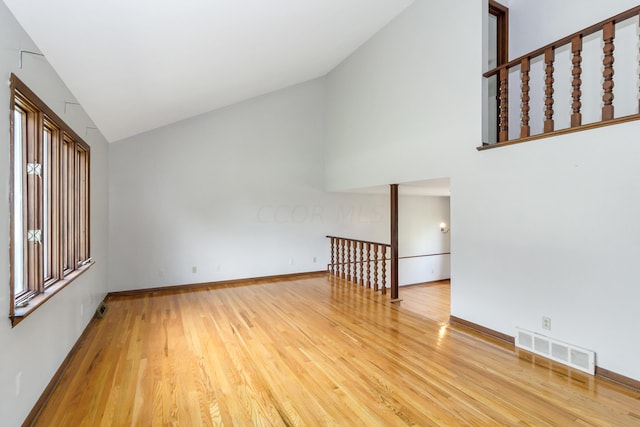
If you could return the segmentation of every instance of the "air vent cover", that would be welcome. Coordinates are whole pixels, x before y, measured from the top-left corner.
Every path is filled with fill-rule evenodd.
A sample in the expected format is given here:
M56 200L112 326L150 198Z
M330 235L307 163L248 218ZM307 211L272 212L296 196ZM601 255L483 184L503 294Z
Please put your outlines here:
M560 363L593 375L595 374L595 352L562 342L549 337L519 328L517 328L518 332L516 338L516 346Z

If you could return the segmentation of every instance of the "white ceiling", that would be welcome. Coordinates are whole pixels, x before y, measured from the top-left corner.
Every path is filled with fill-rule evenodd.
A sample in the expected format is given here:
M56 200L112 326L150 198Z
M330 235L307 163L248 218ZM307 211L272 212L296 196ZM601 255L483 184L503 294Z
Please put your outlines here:
M325 75L415 0L224 0L3 0L108 140L115 141L256 96Z

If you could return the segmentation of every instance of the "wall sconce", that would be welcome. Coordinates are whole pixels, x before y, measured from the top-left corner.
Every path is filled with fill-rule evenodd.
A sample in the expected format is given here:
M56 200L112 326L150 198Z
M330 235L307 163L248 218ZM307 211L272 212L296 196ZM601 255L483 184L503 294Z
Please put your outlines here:
M442 222L441 224L440 222L440 231L443 233L447 233L449 232L449 228L446 223Z

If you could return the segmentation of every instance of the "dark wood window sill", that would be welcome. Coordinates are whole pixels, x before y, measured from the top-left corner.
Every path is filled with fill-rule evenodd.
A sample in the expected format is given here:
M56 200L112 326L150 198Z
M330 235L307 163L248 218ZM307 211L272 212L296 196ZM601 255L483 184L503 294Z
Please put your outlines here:
M32 298L27 306L23 307L15 307L13 316L10 316L12 327L14 327L46 302L90 268L96 262L92 261L90 263L78 268L69 274L63 279L46 288L44 292L37 295Z

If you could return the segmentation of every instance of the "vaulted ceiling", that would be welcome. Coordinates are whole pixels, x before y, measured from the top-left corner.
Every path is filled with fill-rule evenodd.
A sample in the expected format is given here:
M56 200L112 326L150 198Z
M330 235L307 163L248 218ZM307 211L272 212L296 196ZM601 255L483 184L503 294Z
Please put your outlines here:
M415 0L107 0L99 1L77 0L3 0L108 140L115 141L256 96L325 75Z

